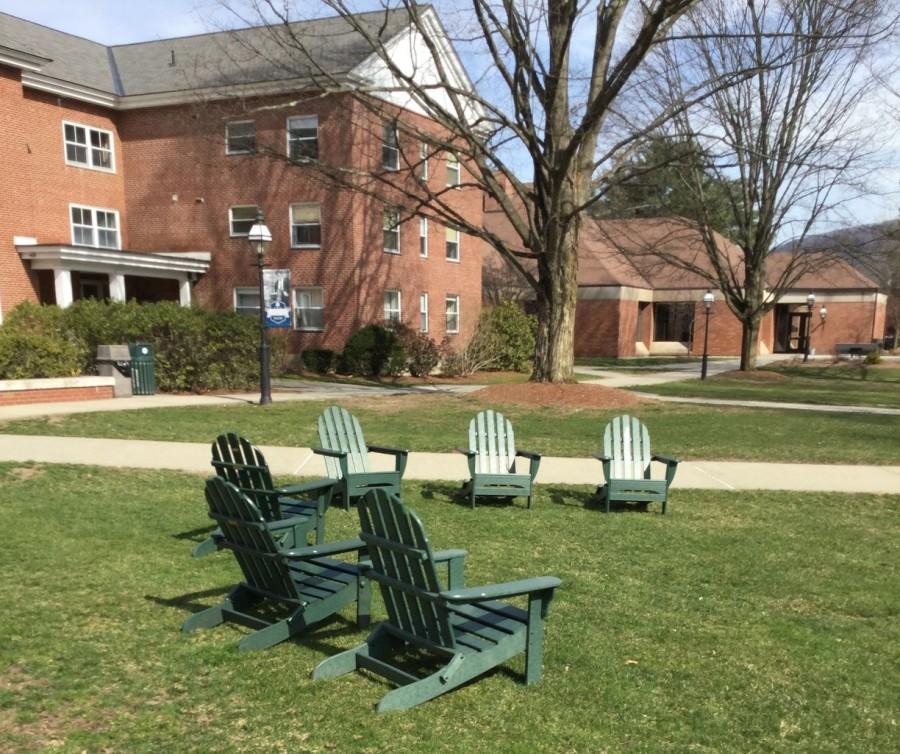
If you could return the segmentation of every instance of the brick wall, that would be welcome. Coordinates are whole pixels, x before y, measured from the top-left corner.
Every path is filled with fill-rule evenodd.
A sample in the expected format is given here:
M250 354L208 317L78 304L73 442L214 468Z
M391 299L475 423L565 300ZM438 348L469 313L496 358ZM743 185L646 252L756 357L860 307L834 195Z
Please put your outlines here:
M40 243L69 243L71 239L69 204L73 203L118 210L124 231L123 244L127 239L127 220L125 213L122 149L117 134L115 119L104 109L21 87L19 70L0 65L0 212L0 305L4 314L21 300L37 300L37 281L20 259L13 244L13 236L33 236ZM65 120L113 131L116 173L110 173L65 164L62 123Z
M575 357L582 357L603 355L608 356L618 355L620 309L618 300L578 300L576 308L575 325Z
M742 335L741 321L732 313L725 302L718 300L711 305L709 320L709 329L708 352L711 356L732 356L740 354ZM692 354L699 355L703 353L705 326L705 305L698 301L695 307L693 338L690 350ZM761 340L762 334L766 329L764 326L761 330Z
M104 399L114 398L114 388L110 386L93 386L89 387L55 388L47 389L0 391L0 405L19 405L39 403Z
M814 309L811 336L811 347L820 355L833 353L835 343L868 343L874 338L882 336L884 319L884 305L876 308L874 302L827 302L827 319L823 322L818 314L819 306ZM877 329L880 322L881 329Z

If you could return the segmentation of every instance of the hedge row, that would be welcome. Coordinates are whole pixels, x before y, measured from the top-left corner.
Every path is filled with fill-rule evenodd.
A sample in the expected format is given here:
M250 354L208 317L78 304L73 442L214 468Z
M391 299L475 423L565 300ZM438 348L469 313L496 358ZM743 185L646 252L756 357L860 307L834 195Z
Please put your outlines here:
M256 320L237 314L182 307L173 301L149 304L106 302L84 299L67 308L24 303L13 309L0 329L0 380L96 374L95 358L98 344L150 342L155 348L157 387L163 391L202 391L249 388L258 384L258 325ZM286 338L276 335L271 338L273 371L281 371L286 359Z

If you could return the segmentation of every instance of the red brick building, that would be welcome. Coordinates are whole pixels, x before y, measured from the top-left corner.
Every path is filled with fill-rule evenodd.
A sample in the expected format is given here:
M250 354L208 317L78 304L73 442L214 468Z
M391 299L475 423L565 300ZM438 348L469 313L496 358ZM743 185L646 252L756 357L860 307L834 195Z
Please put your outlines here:
M704 277L665 260L674 257L687 264L710 270L702 239L696 230L679 219L636 219L599 221L586 217L581 230L575 334L575 356L633 356L701 354L705 329L705 306L702 300L710 285ZM799 277L788 290L781 291L775 306L761 321L758 353L804 353L808 335L811 349L818 354L834 353L836 343L869 343L884 336L886 297L872 281L845 262L828 255L816 269ZM741 353L742 325L727 306L718 290L709 315L709 354L727 356ZM523 284L510 278L510 270L496 252L485 256L484 290L489 297L494 287L500 287L506 296L518 285L521 296ZM723 262L739 272L741 265L741 251L720 235L718 241ZM773 288L790 256L785 252L771 255L768 265L769 281ZM514 242L507 222L497 211L486 212L485 224ZM813 310L808 307L808 295L815 295Z
M349 95L324 94L313 85L309 68L291 59L249 55L247 50L264 47L266 30L256 29L109 47L0 13L0 317L23 299L65 305L85 296L150 301L166 299L252 313L259 310L255 257L245 238L259 209L274 237L266 256L268 267L290 270L294 350L318 345L339 349L353 330L369 322L396 318L440 341L446 334L464 341L472 331L481 306L482 242L414 214L403 201L357 193L323 179L313 160L353 173L393 172L392 181L427 182L434 188L459 184L465 168L454 155L407 134L441 132L410 103L389 94L379 115ZM367 59L366 46L340 18L296 23L293 32L307 39L328 74L366 82L384 74ZM361 16L399 54L409 55L415 45L402 12ZM476 188L461 186L451 196L460 213L480 216L483 199ZM453 66L464 71L448 43ZM462 72L459 86L472 86Z

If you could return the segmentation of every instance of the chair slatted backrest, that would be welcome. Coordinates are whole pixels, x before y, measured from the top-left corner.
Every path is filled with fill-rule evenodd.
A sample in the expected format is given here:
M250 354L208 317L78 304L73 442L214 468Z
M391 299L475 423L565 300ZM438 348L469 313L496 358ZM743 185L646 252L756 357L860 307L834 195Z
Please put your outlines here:
M512 425L501 413L488 409L477 414L471 421L469 427L469 450L476 452L476 473L501 474L509 473L515 459L516 450L514 433Z
M420 519L402 503L398 497L382 489L377 489L368 493L360 503L361 539L366 543L373 566L368 575L379 584L391 624L423 644L451 649L456 647L446 607L436 597L441 589L433 560L431 547Z
M603 439L603 453L612 459L611 476L616 479L640 479L647 478L651 461L649 434L647 428L637 418L624 415L614 418L605 428Z
M331 406L324 411L318 420L318 430L321 446L326 449L343 451L347 452L347 465L350 473L364 473L369 471L368 452L362 431L357 418L341 407ZM343 476L338 459L325 457L326 468L329 477L339 479Z
M261 451L243 436L230 432L218 436L212 445L212 465L218 476L233 484L253 501L267 521L279 520L281 516L278 498L268 465Z
M258 592L288 601L296 601L298 596L286 564L259 510L247 496L242 494L236 486L217 476L208 479L206 483L206 497L211 518L217 521L223 536L223 546L232 550L248 585Z

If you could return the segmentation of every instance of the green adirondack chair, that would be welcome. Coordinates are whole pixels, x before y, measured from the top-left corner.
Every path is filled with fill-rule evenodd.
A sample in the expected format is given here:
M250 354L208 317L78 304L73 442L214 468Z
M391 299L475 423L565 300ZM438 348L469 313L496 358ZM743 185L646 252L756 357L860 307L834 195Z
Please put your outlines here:
M605 428L603 438L603 453L594 455L603 465L605 484L598 485L597 492L605 512L609 512L611 502L661 503L661 512L665 515L669 487L674 479L679 461L675 458L651 454L648 429L636 418L625 415L614 418ZM651 464L654 460L666 465L665 480L651 480Z
M325 536L325 513L330 502L333 480L320 480L304 484L275 487L263 453L245 438L235 433L225 433L218 436L212 445L212 465L217 475L235 485L255 503L266 521L270 522L270 529L281 536L283 545L289 548L307 545L310 532L314 534L316 543L321 544ZM221 531L216 530L205 540L197 545L192 552L193 557L202 557L220 549L222 541Z
M238 647L241 651L263 649L289 639L355 601L357 605L357 622L362 627L368 626L370 618L371 590L366 574L368 561L346 562L329 556L356 552L360 559L367 552L364 543L357 539L285 550L277 541L258 507L234 485L217 476L206 481L206 496L211 517L219 522L223 540L222 546L232 550L244 576L244 581L232 590L220 604L193 615L182 626L183 632L212 627L229 620L257 630L240 640ZM266 612L249 612L261 601L270 603ZM271 604L280 605L286 617L274 618Z
M469 496L472 508L475 508L475 499L480 496L507 497L528 496L528 508L532 508L533 496L533 483L539 468L541 458L540 454L516 449L514 432L511 422L500 413L492 410L486 410L477 414L470 422L468 433L468 449L456 448L467 457L470 477L463 485L463 492ZM530 459L529 474L516 473L516 456Z
M464 588L462 584L462 560L466 551L433 552L420 519L394 495L376 489L359 502L362 540L367 543L373 566L367 576L379 584L389 618L376 627L364 644L326 659L314 669L313 679L331 678L360 669L371 671L400 686L384 695L377 707L379 712L407 709L456 688L524 651L526 655L526 684L537 683L541 674L544 621L559 578L543 577L485 586ZM410 648L423 651L440 665L433 672L420 676L397 664L395 656L410 652ZM450 562L450 576L447 590L440 585L436 565L441 562ZM528 597L526 610L496 600L520 596Z
M318 431L321 447L312 449L315 453L324 456L328 476L337 482L334 486L333 496L341 498L345 510L349 510L351 504L373 489L385 489L399 495L401 494L401 480L407 464L409 450L366 444L358 419L339 406L331 406L324 411L318 420ZM369 453L392 454L395 459L395 471L372 471L369 462Z

